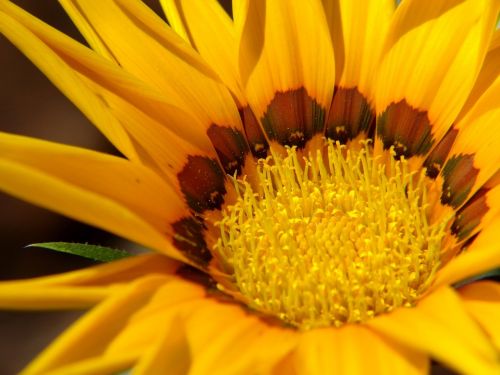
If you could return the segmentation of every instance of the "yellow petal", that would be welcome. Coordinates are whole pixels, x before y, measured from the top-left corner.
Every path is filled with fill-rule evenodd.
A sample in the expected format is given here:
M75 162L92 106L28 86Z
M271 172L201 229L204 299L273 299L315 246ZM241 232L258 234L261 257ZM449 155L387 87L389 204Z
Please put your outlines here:
M9 284L5 285L0 282L0 308L4 309L25 310L79 309L88 308L109 297L121 289L117 286L111 287L77 287L55 286L46 287L30 286L26 289L27 285L17 284Z
M266 323L260 321L256 316L246 312L238 305L216 302L214 301L198 309L188 316L186 322L186 328L193 355L193 363L189 373L197 374L216 373L227 374L267 373L295 346L296 340L295 332L268 326Z
M492 188L484 186L473 196L457 211L453 222L451 228L452 233L456 235L460 241L464 241L480 232L497 218L500 211L500 185L496 185Z
M150 253L125 258L120 260L85 268L75 271L24 280L7 281L0 284L6 286L15 285L24 286L25 290L31 287L68 286L108 286L112 284L128 282L148 274L159 274L172 275L182 263L180 263L162 255Z
M179 319L173 319L171 323L170 329L163 327L159 343L146 354L141 357L133 371L135 375L161 374L182 375L187 374L191 363L191 355L189 345L187 341L183 322Z
M319 1L308 1L291 3L283 1L264 2L250 2L247 14L247 19L243 20L245 28L242 32L240 43L240 60L242 80L246 85L249 101L252 106L257 117L260 118L277 91L283 91L303 87L325 108L330 104L334 83L334 67L333 50L325 15ZM259 49L259 43L252 41L255 35L264 32L264 42L259 59L249 66L252 61L245 58L247 54L255 54L255 49Z
M321 329L309 331L304 333L294 354L294 361L297 373L302 374L341 374L358 375L371 373L378 374L427 374L429 367L429 359L427 355L421 352L409 349L404 346L387 341L363 326L349 324L337 329Z
M151 253L126 258L121 260L60 274L23 280L7 281L0 283L0 307L7 309L68 309L89 307L117 292L123 284L152 273L170 275L174 274L180 263L158 254Z
M360 92L372 102L375 82L374 73L377 69L381 50L395 7L395 2L391 0L357 0L353 1L345 0L336 1L332 0L323 0L326 15L334 48L336 72L335 76L336 86L346 88L357 87Z
M465 306L468 311L476 320L487 333L490 337L497 350L500 351L500 286L497 282L489 281L480 281L469 284L459 289L459 294L463 299Z
M141 160L167 178L180 198L196 211L204 210L209 198L217 195L221 201L225 192L224 183L224 171L219 168L217 157L230 175L237 171L241 171L249 150L241 131L234 128L212 124L205 130L201 122L180 109L168 103L162 94L136 79L77 43L15 6L10 5L6 8L13 17L31 30L36 36L32 36L39 43L44 43L75 70L80 78L105 101L107 107L131 135L140 152ZM164 147L173 143L177 147Z
M269 138L284 144L301 146L315 135L323 132L325 112L329 109L333 92L335 67L332 44L325 15L320 0L300 1L292 2L280 0L278 1L251 1L238 7L238 12L235 16L236 28L240 34L239 51L239 62L241 79L249 103L256 117L261 120Z
M397 8L384 45L377 79L376 100L376 114L385 114L398 111L398 103L413 116L414 121L407 123L404 118L393 117L390 124L378 129L378 134L383 141L386 148L392 143L401 142L405 147L418 146L410 153L414 155L424 155L430 150L430 146L442 138L455 119L466 99L479 72L493 32L498 12L498 3L487 0L441 0L428 3L417 0L409 0L401 3ZM391 139L392 133L405 133L403 127L411 126L413 136L408 139Z
M412 308L400 308L388 314L379 316L365 323L377 332L395 341L414 349L428 354L432 357L460 373L481 374L497 374L500 369L496 352L487 338L466 312L459 298L451 288L442 288L434 291Z
M236 31L231 19L217 0L194 1L188 0L162 0L161 3L166 14L168 20L173 29L193 46L218 75L223 83L228 87L238 100L240 106L244 106L246 102L239 81L237 42Z
M84 82L90 86L99 97L106 99L106 106L110 104L109 92L120 98L130 106L137 108L167 128L195 146L206 151L213 149L209 140L202 130L202 124L187 113L169 103L167 98L159 91L146 84L72 39L39 20L12 3L2 3L0 8L33 33L30 37L34 43L41 43L45 45L67 64ZM121 116L120 121L126 120L126 116ZM175 147L170 151L175 153ZM113 115L118 115L115 111Z
M23 137L0 133L0 161L11 176L21 176L16 178L0 180L0 188L13 195L109 231L179 259L186 259L172 244L196 262L209 260L210 254L204 239L204 226L191 215L188 207L198 212L221 207L226 192L224 175L216 160L202 153L186 154L165 160L156 159L159 163L166 162L165 171L172 180L170 185L149 169L124 159L86 150ZM157 157L164 155L152 130L132 116L134 112L129 111L128 126L138 126L139 138L151 141L158 151ZM40 184L44 191L36 195L32 194L32 184ZM188 148L183 148L183 143L179 141L179 152L187 152ZM167 142L173 139L162 138Z
M356 139L361 132L366 136L374 131L375 121L374 96L375 72L377 71L381 48L395 7L393 0L348 1L322 0L328 22L335 53L336 78L334 95L326 122L326 137L344 143Z
M71 16L86 19L103 41L121 67L161 92L174 105L195 116L208 128L211 124L228 125L241 128L241 121L235 104L229 92L214 73L191 48L141 1L129 1L117 3L111 0L96 2L77 0L61 0L62 5L78 9L78 16L71 12Z
M88 224L93 225L148 247L159 251L178 259L185 259L171 245L166 235L162 234L149 223L128 208L107 197L98 194L49 175L41 170L16 162L3 159L0 163L0 189L7 193L19 198L41 206ZM37 193L33 194L33 187L37 188Z
M149 276L135 282L98 306L62 334L37 358L25 369L25 374L35 374L46 373L51 370L100 355L114 338L121 330L131 315L143 306L158 287L168 280L163 276Z
M498 28L494 34L491 43L476 81L471 91L467 100L463 106L458 118L459 119L469 112L473 106L475 106L480 98L489 91L493 84L498 84L500 69L500 31Z
M124 159L85 149L0 132L0 160L14 162L39 171L82 189L110 199L135 212L160 228L164 227L165 223L181 216L184 212L182 204L174 199L175 193L160 177L147 168Z
M457 282L493 269L500 266L500 249L498 245L498 235L500 228L500 221L498 215L479 235L468 249L453 259L448 263L437 273L433 288L438 288L443 285L451 285Z
M161 344L161 340L165 332L158 327L164 327L167 332L171 325L178 317L183 319L192 312L197 310L210 301L206 296L204 288L199 285L179 279L173 279L158 289L158 290L145 307L136 313L108 347L106 353L110 356L117 355L121 353L132 353L150 350L154 350L156 345Z
M96 31L87 18L81 16L80 10L78 8L77 4L71 1L60 1L60 2L64 9L80 32L84 37L92 48L103 57L116 63L117 61L112 52L108 47L106 42Z
M201 311L196 314L201 316L195 320L197 320L203 317L210 318L209 320L204 320L206 327L200 328L202 330L210 333L210 335L200 340L197 333L193 329L190 339L193 349L193 359L189 374L198 375L213 373L227 374L248 373L251 367L255 368L263 364L258 364L248 359L248 348L251 347L257 336L260 335L264 327L258 322L256 317L249 317L241 316L240 318L233 319L225 313L224 309L216 308L216 315L208 314L207 309ZM225 324L230 318L231 324ZM210 321L210 325L205 323Z
M120 97L105 89L97 87L94 83L88 81L89 87L95 87L105 98L111 112L118 118L129 133L144 149L154 163L154 168L160 171L161 175L166 177L168 182L175 188L177 199L183 199L177 175L185 165L189 156L203 156L217 160L217 155L207 136L204 136L206 142L200 141L204 133L198 132L197 141L188 140L186 136L179 136L180 130L175 129L176 126L180 127L185 123L197 123L194 119L189 116L184 117L184 113L171 111L170 117L162 120L170 120L170 126L166 126L163 122L159 122ZM202 143L204 148L196 147ZM172 147L164 147L169 144Z
M71 2L92 24L94 28L104 35L120 66L152 88L153 92L142 90L140 86L132 89L111 81L98 71L100 67L87 56L85 61L89 64L93 64L91 74L80 66L75 67L97 85L90 85L103 96L132 136L138 136L138 130L144 135L144 130L149 130L146 121L133 121L132 117L138 118L141 113L132 107L138 106L145 115L150 116L161 126L167 127L172 135L169 143L176 143L180 147L163 149L163 156L167 155L178 160L186 155L184 151L192 144L205 152L214 154L214 148L225 172L229 174L240 173L249 150L244 135L239 113L232 97L223 84L208 77L198 56L181 41L141 2L124 2L119 5L106 0L97 7L89 2ZM57 49L63 44L65 54L84 54L52 35L45 30L38 31ZM160 165L165 168L171 164L174 169L179 165L171 160ZM108 13L115 24L110 28L108 18L103 18L103 13ZM139 141L145 150L149 149L142 136ZM129 35L125 38L118 30L123 27ZM184 142L175 142L178 137L184 138ZM159 128L154 121L150 127ZM163 131L164 135L168 137L169 131ZM156 98L155 94L161 93L160 98ZM142 130L136 125L142 123ZM144 91L147 96L141 98ZM107 89L100 89L103 84ZM136 17L141 23L135 22ZM162 132L160 128L155 133Z
M443 184L443 193L441 201L455 208L460 207L490 179L498 172L500 163L500 140L497 125L500 120L500 109L492 106L493 96L489 96L489 108L475 117L466 116L467 124L462 124L465 118L456 126L459 130L450 151L446 162L442 170ZM497 85L495 99L500 93L500 85ZM476 111L472 109L471 113Z
M192 36L190 34L185 23L184 15L178 1L176 0L159 0L162 7L168 22L172 29L189 44L193 46Z
M63 366L55 370L44 373L46 375L65 375L72 374L70 375L109 374L118 374L131 368L137 359L137 355L129 355L114 356L112 357L104 357L100 356L87 359Z
M46 46L35 38L32 33L3 11L8 2L0 2L0 31L30 59L54 84L60 90L76 105L123 154L132 159L137 159L137 155L128 135L116 119L111 114L104 103L75 73L72 69Z

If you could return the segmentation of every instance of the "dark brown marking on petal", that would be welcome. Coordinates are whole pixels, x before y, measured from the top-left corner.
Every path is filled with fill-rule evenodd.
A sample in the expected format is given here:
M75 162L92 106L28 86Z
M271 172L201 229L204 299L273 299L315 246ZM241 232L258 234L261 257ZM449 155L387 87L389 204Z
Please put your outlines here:
M224 185L225 176L217 161L205 156L192 156L190 155L185 166L177 176L182 191L190 208L199 213L208 210L219 209L224 201L224 196L226 192Z
M247 106L239 110L248 142L252 153L256 158L266 158L268 154L269 145L266 139L263 131L260 126L258 121L250 107Z
M396 157L399 158L403 156L407 158L417 155L425 155L432 147L434 140L431 132L432 126L430 122L426 111L419 110L411 107L404 99L396 103L391 103L377 119L377 135L383 140L384 149L389 149L393 146L396 153Z
M458 237L459 240L465 240L471 233L480 223L483 217L489 211L489 206L487 205L486 194L490 189L488 188L482 188L476 192L472 198L461 208L456 213L454 222L452 223L451 232Z
M326 123L326 136L329 138L344 144L353 139L362 132L366 133L370 137L375 125L375 113L364 96L359 92L357 88L351 88L347 89L340 87L336 87L334 93L330 109Z
M426 173L428 177L434 179L438 176L455 140L458 133L458 130L452 127L448 131L446 134L431 152L424 163L424 165L426 168Z
M176 275L177 275L186 280L193 282L202 286L207 289L216 289L217 284L213 278L207 273L200 271L200 270L188 265L183 265L176 271Z
M238 130L234 128L221 126L214 124L207 129L207 134L211 141L218 155L220 161L226 173L232 176L235 172L239 175L240 174L245 161L245 157L249 151L249 147L243 134Z
M182 252L188 259L192 260L198 264L207 265L213 257L207 246L204 236L205 226L202 220L191 216L192 217L185 217L177 221L171 225L174 232L173 241L174 246Z
M441 202L456 208L462 204L468 196L480 170L474 167L474 155L469 154L467 155L455 155L449 159L442 170L442 174L444 179L443 184L443 189L441 197Z
M326 110L319 105L314 99L309 96L304 88L281 92L277 92L271 102L268 106L264 115L261 120L269 139L278 141L281 145L296 146L299 148L303 148L307 142L316 134L323 133Z
M476 233L465 241L462 245L460 249L462 251L460 252L465 251L472 246L473 242L474 242L481 232L480 230L478 233Z

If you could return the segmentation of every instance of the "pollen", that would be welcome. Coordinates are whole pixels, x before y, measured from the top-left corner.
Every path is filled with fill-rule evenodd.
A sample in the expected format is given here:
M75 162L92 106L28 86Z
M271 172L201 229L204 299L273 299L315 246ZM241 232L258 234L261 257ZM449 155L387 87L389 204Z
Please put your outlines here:
M275 155L259 160L257 168L257 183L250 184L245 178L233 178L238 200L223 211L223 218L217 223L220 229L220 236L213 250L223 262L234 285L250 308L277 317L288 324L303 329L342 325L346 323L362 323L379 314L388 312L396 308L413 306L430 285L439 266L443 240L449 220L443 220L430 225L428 217L427 178L424 170L418 173L410 172L408 162L403 158L384 163L373 156L370 144L365 141L357 152L332 141L326 141L323 148L305 157L299 157L296 148L288 148L285 156Z

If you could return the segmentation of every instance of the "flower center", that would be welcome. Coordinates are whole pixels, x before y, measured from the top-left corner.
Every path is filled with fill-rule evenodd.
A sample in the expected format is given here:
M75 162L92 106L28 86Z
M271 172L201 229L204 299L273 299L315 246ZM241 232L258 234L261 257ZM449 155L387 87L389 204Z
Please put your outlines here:
M299 158L296 149L289 148L285 157L275 155L259 162L257 167L258 183L253 187L244 179L234 179L237 196L236 203L226 208L220 223L220 237L214 247L242 297L252 308L278 317L288 323L303 329L341 325L348 322L363 322L377 315L402 306L411 307L429 286L440 263L441 246L448 220L432 224L428 222L426 185L428 181L423 172L418 175L410 173L407 160L392 160L387 166L374 157L366 141L358 152L329 141L322 150L306 158Z

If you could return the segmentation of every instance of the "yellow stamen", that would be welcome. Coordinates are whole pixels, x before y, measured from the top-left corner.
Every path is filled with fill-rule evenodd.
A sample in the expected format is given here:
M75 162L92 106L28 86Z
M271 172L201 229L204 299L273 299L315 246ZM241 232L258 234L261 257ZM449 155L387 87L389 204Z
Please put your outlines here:
M363 322L377 315L402 306L412 306L429 285L438 267L447 220L430 225L427 216L426 178L423 171L418 175L409 172L407 160L393 161L387 166L372 157L368 142L357 152L348 151L345 147L329 141L324 149L300 161L294 148L289 148L285 157L275 155L259 162L258 168L259 191L255 191L245 179L234 179L238 198L235 204L227 207L219 224L221 235L214 249L229 267L235 285L252 308L277 316L288 323L304 329L328 326L339 326L347 322Z

